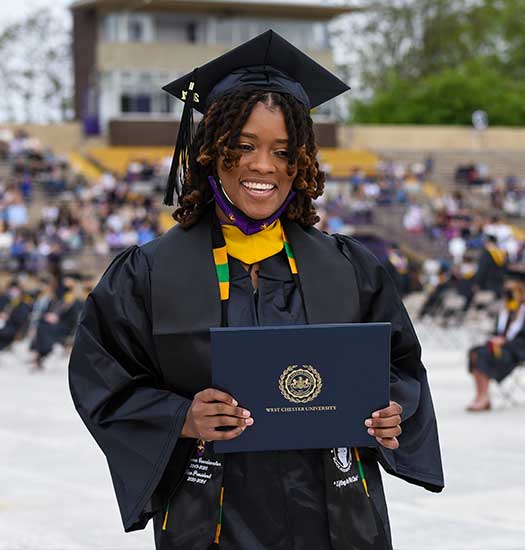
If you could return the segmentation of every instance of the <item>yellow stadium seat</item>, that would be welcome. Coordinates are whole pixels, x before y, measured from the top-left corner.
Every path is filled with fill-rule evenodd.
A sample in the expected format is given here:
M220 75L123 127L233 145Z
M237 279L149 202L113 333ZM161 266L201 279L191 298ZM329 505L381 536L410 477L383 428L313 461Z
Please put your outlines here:
M379 159L377 155L365 150L335 148L320 148L320 160L322 164L326 165L328 172L335 177L348 177L357 168L363 170L366 174L374 176L377 172L377 166Z
M88 150L87 156L99 166L105 170L113 172L120 176L124 175L130 162L143 159L152 162L157 162L166 157L171 157L173 153L173 147L147 147L119 146L111 147L94 147ZM320 153L321 163L326 165L332 175L336 177L342 177L349 176L357 167L370 175L375 175L377 171L378 156L366 150L331 148L321 148Z
M100 178L102 171L96 166L91 162L81 155L77 153L72 152L68 154L68 160L73 169L84 176L87 179L91 181L96 181Z
M96 147L90 148L87 152L87 156L103 169L114 173L121 177L125 175L128 165L133 161L147 160L154 163L160 161L167 156L171 157L173 154L173 147L146 147L124 146L117 146L111 147Z
M163 233L170 229L176 223L172 216L170 212L165 209L163 209L159 214L159 226L162 233Z

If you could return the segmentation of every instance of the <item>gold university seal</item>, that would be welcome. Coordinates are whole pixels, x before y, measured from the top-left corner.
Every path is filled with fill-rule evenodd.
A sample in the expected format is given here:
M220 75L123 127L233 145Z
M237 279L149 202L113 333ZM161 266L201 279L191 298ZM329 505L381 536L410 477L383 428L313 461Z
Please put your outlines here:
M283 396L289 401L296 403L306 403L312 401L320 394L322 387L322 380L318 371L310 365L291 365L284 370L279 379L279 388Z

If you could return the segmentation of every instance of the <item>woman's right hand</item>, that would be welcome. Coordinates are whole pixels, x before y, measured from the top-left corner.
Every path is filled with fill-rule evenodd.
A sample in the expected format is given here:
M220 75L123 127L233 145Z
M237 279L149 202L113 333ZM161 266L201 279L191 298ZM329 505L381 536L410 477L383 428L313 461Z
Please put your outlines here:
M254 422L249 411L238 406L237 401L227 393L212 388L208 388L196 394L188 411L185 422L181 431L181 437L200 439L206 441L229 440L239 436L244 430ZM226 432L216 429L223 426L233 427Z

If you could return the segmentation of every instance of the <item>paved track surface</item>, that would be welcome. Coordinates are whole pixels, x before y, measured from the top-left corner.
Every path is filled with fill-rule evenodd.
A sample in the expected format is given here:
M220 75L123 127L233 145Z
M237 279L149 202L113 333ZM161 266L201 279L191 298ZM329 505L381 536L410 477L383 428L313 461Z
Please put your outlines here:
M29 373L29 356L24 343L16 343L13 350L0 354L0 550L59 550L153 550L154 544L150 525L145 531L128 534L123 533L104 457L83 426L72 405L67 385L67 357L59 349L47 360L45 372L35 374ZM396 550L525 550L525 394L517 395L522 404L511 406L495 396L495 409L489 413L468 414L462 409L471 395L471 382L465 371L465 350L476 338L475 332L462 329L439 329L426 325L418 325L417 330L422 342L439 421L447 486L443 494L435 495L384 475Z

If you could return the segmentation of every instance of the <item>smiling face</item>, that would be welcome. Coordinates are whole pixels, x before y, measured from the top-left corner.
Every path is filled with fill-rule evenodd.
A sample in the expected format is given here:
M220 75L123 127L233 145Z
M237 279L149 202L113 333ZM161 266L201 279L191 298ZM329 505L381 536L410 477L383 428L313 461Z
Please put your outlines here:
M234 205L250 218L257 219L265 219L277 211L287 198L297 173L296 168L289 174L288 157L288 134L283 114L280 108L259 102L254 107L242 130L238 144L239 162L226 170L221 157L217 164L217 171L224 191ZM218 216L224 219L223 212L217 209Z

